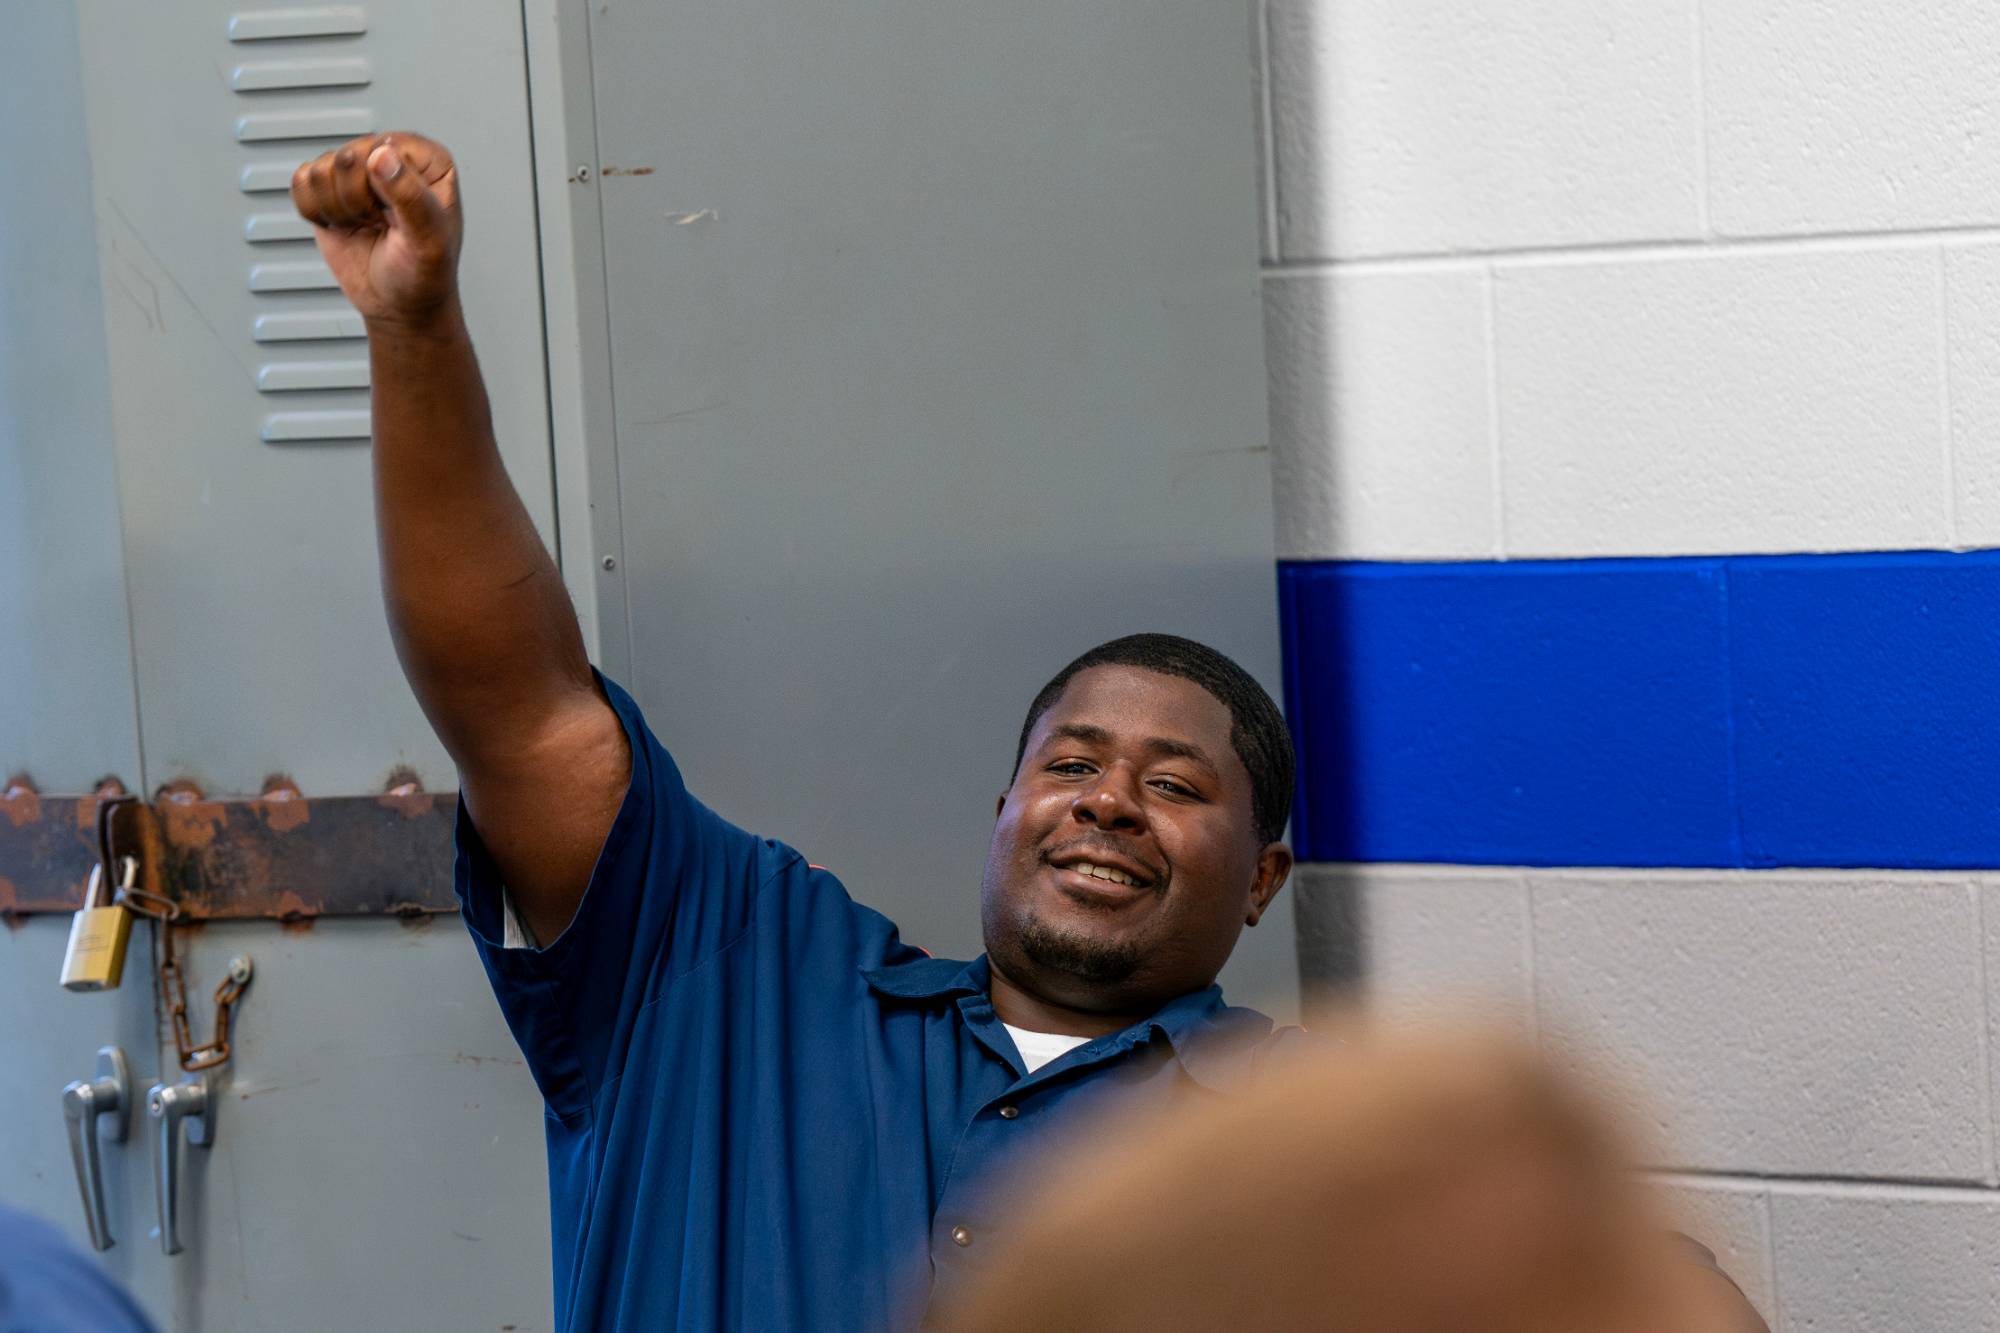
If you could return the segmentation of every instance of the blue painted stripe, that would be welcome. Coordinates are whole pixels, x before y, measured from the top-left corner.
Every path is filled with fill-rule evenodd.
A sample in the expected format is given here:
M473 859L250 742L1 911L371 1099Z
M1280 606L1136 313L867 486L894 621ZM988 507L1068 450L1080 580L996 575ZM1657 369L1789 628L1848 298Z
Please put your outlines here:
M1302 859L1595 866L1966 868L2000 866L2000 552L1591 560L1413 565L1334 562L1280 564L1288 707L1300 753L1301 787L1292 833Z

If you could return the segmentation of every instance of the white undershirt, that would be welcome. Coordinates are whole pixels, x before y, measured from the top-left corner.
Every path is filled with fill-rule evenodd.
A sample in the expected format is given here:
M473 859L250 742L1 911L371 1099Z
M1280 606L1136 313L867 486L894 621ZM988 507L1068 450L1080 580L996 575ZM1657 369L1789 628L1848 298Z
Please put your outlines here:
M507 949L524 949L536 947L536 943L520 918L510 894L503 885L501 890L503 911L503 947Z
M1031 1031L1002 1023L1022 1058L1028 1072L1033 1073L1042 1066L1089 1041L1089 1037Z

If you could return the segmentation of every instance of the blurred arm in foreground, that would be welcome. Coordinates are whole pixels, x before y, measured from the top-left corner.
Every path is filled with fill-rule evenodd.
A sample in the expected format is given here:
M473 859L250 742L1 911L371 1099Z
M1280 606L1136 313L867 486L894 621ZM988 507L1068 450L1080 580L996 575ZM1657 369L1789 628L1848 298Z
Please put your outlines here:
M129 1296L94 1259L42 1219L0 1203L0 1333L152 1333L153 1326Z
M1470 1038L1366 1039L1275 1073L1249 1096L1202 1102L1156 1124L1114 1124L1047 1164L1023 1214L1036 1222L989 1268L977 1294L942 1323L952 1333L1101 1333L1338 1330L1342 1333L1768 1333L1764 1322L1726 1276L1689 1258L1689 1247L1661 1227L1610 1117L1515 1044Z

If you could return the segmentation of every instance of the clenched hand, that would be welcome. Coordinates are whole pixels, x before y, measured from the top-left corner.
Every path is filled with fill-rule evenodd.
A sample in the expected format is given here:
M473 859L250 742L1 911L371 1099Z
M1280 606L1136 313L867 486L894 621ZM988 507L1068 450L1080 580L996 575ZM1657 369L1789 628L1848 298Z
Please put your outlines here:
M317 247L348 299L367 320L421 326L449 308L457 295L456 269L463 231L456 166L445 146L416 134L396 132L359 137L300 166L291 179L291 194L299 214L314 224Z

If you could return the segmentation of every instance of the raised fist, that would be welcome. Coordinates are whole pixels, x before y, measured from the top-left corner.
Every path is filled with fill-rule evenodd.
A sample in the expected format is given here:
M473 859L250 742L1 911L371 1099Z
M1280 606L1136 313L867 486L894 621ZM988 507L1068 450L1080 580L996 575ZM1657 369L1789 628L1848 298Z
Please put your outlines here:
M317 247L349 301L368 320L420 325L449 307L456 293L456 266L463 233L455 163L445 146L416 134L394 132L357 138L300 166L291 179L291 195L299 214L314 224Z

